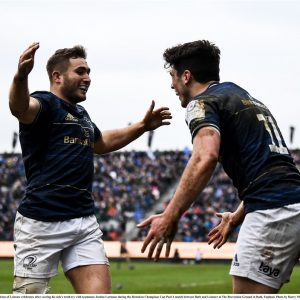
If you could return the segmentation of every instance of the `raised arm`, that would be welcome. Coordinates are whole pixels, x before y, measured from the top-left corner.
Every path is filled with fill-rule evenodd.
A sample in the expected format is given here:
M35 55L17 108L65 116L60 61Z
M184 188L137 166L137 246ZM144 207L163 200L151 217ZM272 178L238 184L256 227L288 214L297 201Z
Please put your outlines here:
M158 215L153 215L138 225L140 228L151 224L151 226L142 248L142 252L144 252L149 244L151 243L148 254L148 258L151 258L156 248L155 260L158 260L164 243L167 243L166 252L166 257L169 256L171 244L177 231L177 225L179 220L182 215L191 205L195 200L199 194L206 186L215 168L219 156L220 136L216 130L209 127L206 127L199 130L193 140L193 153L185 169L173 198L163 213Z
M125 128L103 131L101 136L95 144L94 152L97 154L102 154L110 152L115 151L122 148L139 137L145 132L150 130L154 130L161 126L171 124L167 120L172 118L171 114L167 107L162 107L154 111L155 103L153 100L151 105L142 121L136 123L129 126Z
M36 50L39 48L39 43L32 43L23 53L20 57L17 72L14 77L11 86L9 94L9 106L12 114L21 122L27 124L32 123L40 109L40 105L39 101L29 96L28 81L28 76L33 68L34 64L34 58Z

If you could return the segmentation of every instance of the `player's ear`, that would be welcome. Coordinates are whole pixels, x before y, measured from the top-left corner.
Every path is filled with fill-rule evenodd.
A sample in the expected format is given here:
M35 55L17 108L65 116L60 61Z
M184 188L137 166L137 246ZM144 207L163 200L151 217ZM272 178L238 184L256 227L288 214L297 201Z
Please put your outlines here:
M52 76L52 81L53 83L60 84L62 81L62 76L60 72L58 71L53 71Z
M182 77L185 84L187 84L191 81L192 75L190 71L188 70L184 70L182 74Z

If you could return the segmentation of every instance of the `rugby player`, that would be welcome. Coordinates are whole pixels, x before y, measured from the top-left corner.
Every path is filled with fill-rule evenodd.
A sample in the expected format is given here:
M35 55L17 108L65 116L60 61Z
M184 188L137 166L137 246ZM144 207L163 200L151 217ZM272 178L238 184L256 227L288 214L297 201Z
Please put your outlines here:
M109 264L101 238L102 234L94 214L94 203L92 198L93 154L103 154L120 149L146 132L168 124L171 117L168 108L164 107L154 110L154 100L142 120L125 128L100 132L89 116L87 112L79 103L86 100L86 95L90 85L90 68L87 63L85 49L81 46L57 50L48 60L47 70L50 81L50 91L40 91L29 94L28 87L28 76L34 65L34 57L40 43L32 43L20 57L17 71L13 79L9 95L9 104L12 114L19 120L20 138L27 180L27 188L16 215L14 232L15 246L13 294L36 293L41 294L47 292L49 279L57 274L58 265L61 260L64 273L70 281L76 293L111 293L111 282Z
M190 206L207 184L216 166L219 161L237 189L240 197L243 201L236 212L226 218L222 226L210 234L209 241L218 247L222 245L227 231L226 226L232 227L244 220L239 235L230 273L233 277L233 293L277 293L282 285L289 280L293 267L299 258L300 248L299 230L300 226L300 176L276 122L270 111L264 104L253 97L244 89L231 82L220 82L219 73L220 49L205 39L183 44L167 49L164 53L165 67L170 67L173 88L178 96L182 107L186 108L186 122L191 133L193 148L191 157L185 169L173 198L162 214L154 215L143 221L138 227L151 225L142 247L143 253L149 245L148 257L158 260L164 244L166 243L166 256L170 255L170 247L176 233L179 220L182 215Z

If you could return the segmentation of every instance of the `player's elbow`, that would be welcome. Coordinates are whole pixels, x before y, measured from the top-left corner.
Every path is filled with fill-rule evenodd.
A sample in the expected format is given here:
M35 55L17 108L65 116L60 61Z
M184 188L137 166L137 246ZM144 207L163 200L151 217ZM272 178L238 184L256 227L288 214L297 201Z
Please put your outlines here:
M214 152L209 152L205 154L202 159L203 159L204 162L207 167L211 168L215 168L216 165L218 161L218 153Z
M21 112L15 109L13 105L10 103L9 102L9 107L11 114L17 118L19 118L21 114Z
M9 106L11 114L18 119L22 119L22 117L26 112L26 110L24 109L20 109L16 108L12 105L10 104Z
M108 140L107 135L105 131L101 133L101 135L97 141L95 142L94 147L94 153L98 155L101 155L109 153L113 151L112 148L109 143L109 138Z
M196 153L195 152L194 159L194 163L198 165L202 170L203 166L206 170L212 169L210 170L214 169L218 161L218 153L212 151L210 152L203 153L200 155Z

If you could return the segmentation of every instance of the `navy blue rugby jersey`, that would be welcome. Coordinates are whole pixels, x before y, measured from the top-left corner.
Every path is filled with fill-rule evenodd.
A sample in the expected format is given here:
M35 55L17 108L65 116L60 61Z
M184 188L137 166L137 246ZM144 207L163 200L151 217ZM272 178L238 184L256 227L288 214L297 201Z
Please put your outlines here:
M94 170L93 156L94 150L94 144L101 134L99 130L91 120L85 109L81 105L72 106L49 92L36 92L30 95L41 102L41 108L34 122L28 125L20 123L20 140L27 181L26 191L18 209L21 214L27 217L43 221L54 221L65 220L94 214L94 203L92 197L92 182Z
M246 213L256 210L274 208L289 204L300 202L300 173L296 167L275 120L266 106L254 98L245 90L233 83L227 82L212 84L205 92L192 98L186 107L186 122L193 138L200 128L210 126L218 130L221 136L220 155L219 160L222 164L225 171L232 180L238 191L240 199L244 200Z

